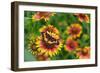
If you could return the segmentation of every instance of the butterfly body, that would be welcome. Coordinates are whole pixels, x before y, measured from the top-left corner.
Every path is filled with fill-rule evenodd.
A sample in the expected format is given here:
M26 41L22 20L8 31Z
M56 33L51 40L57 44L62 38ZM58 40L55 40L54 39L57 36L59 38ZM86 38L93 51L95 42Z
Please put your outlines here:
M53 44L57 44L58 46L59 42L59 39L55 37L57 35L54 36L52 33L48 32L44 33L46 32L42 32L42 37L44 41L51 45Z

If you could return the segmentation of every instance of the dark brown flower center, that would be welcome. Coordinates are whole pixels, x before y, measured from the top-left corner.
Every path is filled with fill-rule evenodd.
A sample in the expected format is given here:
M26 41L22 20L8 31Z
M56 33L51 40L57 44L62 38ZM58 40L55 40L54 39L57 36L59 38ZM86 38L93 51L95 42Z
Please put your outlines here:
M68 42L67 45L68 45L70 49L74 49L76 47L74 42L72 41Z
M33 51L36 51L36 48L34 43L30 46Z
M73 34L78 34L80 31L80 29L75 27L72 27L70 31L72 35Z

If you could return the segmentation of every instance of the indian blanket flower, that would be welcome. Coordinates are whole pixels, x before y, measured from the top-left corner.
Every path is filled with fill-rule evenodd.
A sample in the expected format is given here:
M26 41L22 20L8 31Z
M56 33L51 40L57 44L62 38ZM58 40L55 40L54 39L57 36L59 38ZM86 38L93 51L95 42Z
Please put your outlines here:
M39 53L36 55L36 59L39 61L44 61L49 60L49 57L41 53Z
M78 47L78 42L70 37L66 40L66 41L64 46L66 51L70 51L69 52L76 50Z
M77 19L81 22L84 22L89 23L90 21L89 16L87 14L83 14L81 13L79 14L74 14L79 18Z
M55 55L61 50L62 44L61 40L60 39L59 32L54 26L50 25L46 26L44 26L40 29L41 35L41 36L37 38L36 43L36 47L38 48L38 52L39 50L40 52L45 54L46 56L50 56L51 57Z
M79 59L89 59L90 57L90 47L84 47L86 48L80 48L82 49L78 52L77 53L77 57L78 55Z
M46 21L49 20L50 16L53 16L54 14L55 13L47 12L39 12L35 13L33 16L32 14L32 19L37 21L43 19Z
M67 26L67 33L73 37L74 38L80 37L80 36L82 32L82 26L80 24L76 23L73 23L75 24L71 24L68 28Z
M29 37L29 41L28 48L30 52L34 55L38 53L38 51L36 47L34 35L32 34L30 34Z

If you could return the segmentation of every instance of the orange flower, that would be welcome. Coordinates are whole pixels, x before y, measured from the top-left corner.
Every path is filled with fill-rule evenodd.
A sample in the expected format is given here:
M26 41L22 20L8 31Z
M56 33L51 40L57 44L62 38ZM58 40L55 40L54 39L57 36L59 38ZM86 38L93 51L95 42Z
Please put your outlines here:
M78 46L78 42L72 39L73 38L68 38L66 41L64 48L65 46L65 50L69 51L70 52L75 50Z
M89 16L86 14L75 14L78 18L80 22L84 22L89 23L90 21Z
M71 24L71 26L67 27L67 33L73 37L74 38L80 37L80 36L82 32L82 26L79 24Z
M84 47L86 48L82 48L80 52L77 53L77 56L81 59L89 59L90 57L90 47Z
M39 55L38 53L36 57L38 61L42 61L49 60L49 57L43 54L39 53Z
M43 19L45 19L45 21L49 20L50 16L53 16L54 14L55 13L47 12L37 12L36 14L32 15L33 22L35 19L37 21Z
M43 53L47 56L50 56L51 57L57 54L60 49L61 51L62 44L59 36L59 32L56 28L51 25L47 25L49 26L44 26L40 29L41 35L42 36L38 37L38 39L36 41L36 47L37 47L39 52Z

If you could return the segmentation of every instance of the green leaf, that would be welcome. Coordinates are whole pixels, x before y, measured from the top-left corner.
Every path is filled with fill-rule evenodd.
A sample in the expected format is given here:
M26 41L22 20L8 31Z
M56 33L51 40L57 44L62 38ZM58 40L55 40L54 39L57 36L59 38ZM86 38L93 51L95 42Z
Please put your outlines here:
M36 61L36 60L35 56L30 53L26 48L24 51L24 61Z
M67 57L67 59L76 59L76 56L73 54L69 54Z

